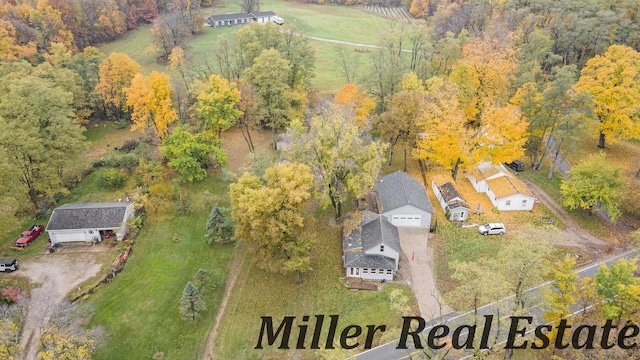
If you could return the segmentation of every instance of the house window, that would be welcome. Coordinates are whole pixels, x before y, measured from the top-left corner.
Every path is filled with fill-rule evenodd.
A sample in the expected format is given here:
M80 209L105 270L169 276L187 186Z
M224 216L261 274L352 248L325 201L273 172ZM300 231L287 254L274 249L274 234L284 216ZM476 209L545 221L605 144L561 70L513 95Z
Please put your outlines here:
M368 268L363 268L362 270L363 274L368 274Z
M522 206L526 206L527 202L527 200L522 200Z
M381 245L380 248L380 252L384 252L384 245Z
M380 274L384 274L384 269L378 269L378 273Z
M508 206L511 204L511 200L506 200L505 205Z
M392 274L392 270L390 269L388 269L387 272L387 274Z
M354 275L354 268L350 268L350 275Z

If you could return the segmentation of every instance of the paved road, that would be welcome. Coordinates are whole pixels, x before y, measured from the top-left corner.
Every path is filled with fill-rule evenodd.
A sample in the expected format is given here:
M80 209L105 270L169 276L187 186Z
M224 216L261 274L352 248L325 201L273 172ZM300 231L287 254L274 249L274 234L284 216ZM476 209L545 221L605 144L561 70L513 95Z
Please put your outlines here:
M488 346L505 344L511 320L505 315L513 306L513 295L494 303L486 305L478 309L478 326L475 337L479 341L484 330L483 325L487 319L485 315L493 317L487 339ZM361 353L354 357L358 360L379 360L406 359L421 353L429 354L425 339L421 341L426 350L416 350L411 343L407 344L409 349L396 349L398 341L391 342ZM519 329L527 325L528 332L533 331L536 325L543 323L541 316L544 312L541 302L541 292L550 286L550 281L527 290L525 303L531 304L522 315L534 317L531 326L521 320ZM473 325L475 317L473 311L460 314L450 314L432 322L426 325L421 334L426 334L438 324L448 325L452 334L455 329L463 325ZM588 266L578 271L579 278L595 276L598 269L604 263L608 264L622 258L632 259L640 254L640 248L635 249L615 256L605 261ZM453 350L448 353L446 358L453 359L465 359L471 357L472 353L459 350ZM467 330L460 332L459 343L465 343ZM574 307L574 314L582 312L582 308ZM446 338L445 341L451 342L451 338ZM411 335L407 339L412 340ZM421 336L422 339L427 336Z

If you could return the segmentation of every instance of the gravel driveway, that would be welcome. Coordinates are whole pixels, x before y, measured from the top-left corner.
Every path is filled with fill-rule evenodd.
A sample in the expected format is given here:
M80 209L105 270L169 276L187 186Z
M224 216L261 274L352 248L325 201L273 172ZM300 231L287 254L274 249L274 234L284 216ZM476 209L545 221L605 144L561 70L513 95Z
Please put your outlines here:
M39 288L34 288L31 292L31 297L19 347L23 350L23 359L32 360L36 358L39 339L44 328L53 311L73 288L90 278L97 275L102 265L97 262L95 254L90 252L86 253L72 253L66 254L57 252L52 254L42 255L21 262L19 274L28 278L31 282L40 284Z

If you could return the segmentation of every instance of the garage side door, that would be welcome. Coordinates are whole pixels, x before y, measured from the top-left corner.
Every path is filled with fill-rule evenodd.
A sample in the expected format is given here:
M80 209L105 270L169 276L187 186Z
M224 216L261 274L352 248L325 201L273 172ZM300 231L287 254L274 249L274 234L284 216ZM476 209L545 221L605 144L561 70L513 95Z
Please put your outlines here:
M396 226L401 227L420 227L421 221L421 215L416 214L412 215L410 214L408 215L402 214L403 215L393 214L391 223Z

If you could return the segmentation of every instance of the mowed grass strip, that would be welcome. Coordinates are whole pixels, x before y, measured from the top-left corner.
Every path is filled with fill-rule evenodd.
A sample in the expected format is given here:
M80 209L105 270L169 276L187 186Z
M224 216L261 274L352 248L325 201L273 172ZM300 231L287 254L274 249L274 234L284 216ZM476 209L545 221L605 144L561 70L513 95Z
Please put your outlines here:
M342 266L341 253L342 244L340 226L328 226L328 215L324 213L309 221L307 228L307 235L313 237L312 256L313 271L304 274L305 280L302 284L298 283L296 274L284 275L265 272L254 265L250 251L246 253L237 281L221 323L214 349L218 359L286 358L298 358L311 359L320 357L320 353L309 349L315 322L315 315L324 314L325 318L320 345L324 348L329 325L328 315L339 315L339 319L336 340L339 341L340 332L348 325L361 325L365 333L357 339L361 344L359 352L365 341L367 324L386 325L386 334L393 333L392 328L400 327L403 315L410 315L418 310L409 287L393 284L385 284L382 291L350 291L345 285L344 270ZM284 316L296 316L290 341L291 350L278 350L281 338L273 346L269 346L264 337L261 350L255 349L259 338L262 321L261 316L271 316L276 331ZM399 314L392 312L388 292L398 287L409 300L409 313ZM295 350L299 325L304 315L310 316L305 345L307 350ZM375 339L377 344L383 337L383 333L377 333ZM335 354L346 355L338 350L328 350Z
M131 255L123 272L89 299L96 311L89 326L103 326L108 334L105 345L95 354L94 359L148 359L159 353L164 354L164 359L189 359L199 357L222 299L228 274L228 264L234 253L233 246L208 245L203 237L208 211L183 215L171 211L164 214L150 214L144 229L138 236ZM195 273L201 267L210 274L213 287L201 289L208 309L202 313L202 318L194 322L181 320L178 308L183 289L188 281L192 281ZM182 188L192 199L205 188L216 195L219 202L229 201L226 195L227 183L210 178L206 181L192 186Z

